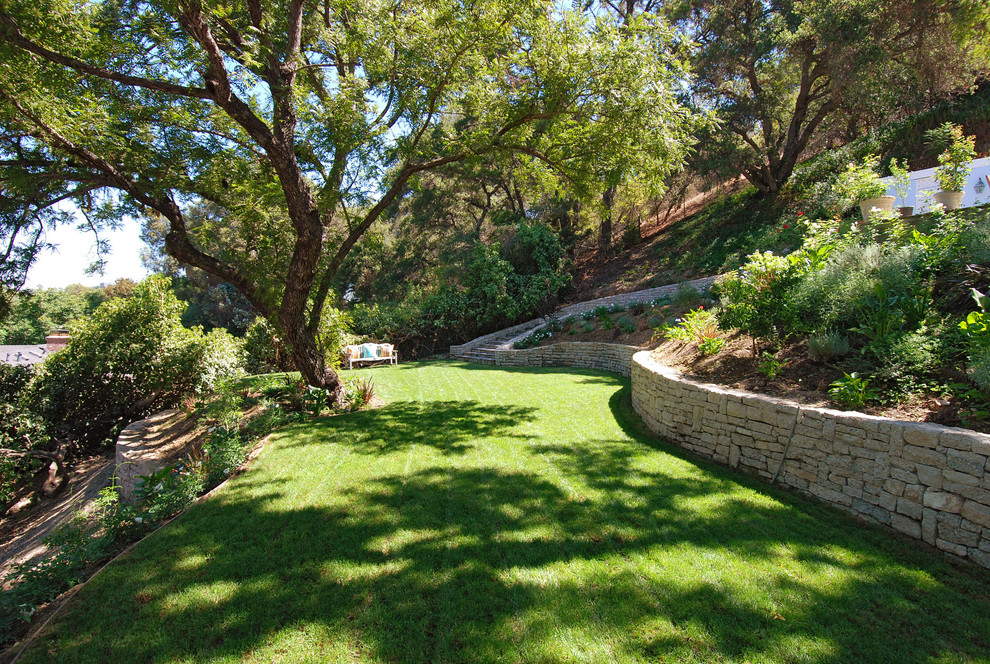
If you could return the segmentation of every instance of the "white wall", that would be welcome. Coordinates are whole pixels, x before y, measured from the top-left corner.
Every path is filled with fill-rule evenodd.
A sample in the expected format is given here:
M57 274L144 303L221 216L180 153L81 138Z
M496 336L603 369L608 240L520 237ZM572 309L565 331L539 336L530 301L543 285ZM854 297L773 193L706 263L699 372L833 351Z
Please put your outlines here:
M884 178L884 182L888 184L887 194L896 197L895 207L906 206L913 206L915 214L929 212L934 201L932 195L939 190L937 183L934 176L935 168L910 172L910 183L907 201L903 203L894 186L892 177ZM967 207L990 203L990 157L972 161L972 171L964 191L962 207Z

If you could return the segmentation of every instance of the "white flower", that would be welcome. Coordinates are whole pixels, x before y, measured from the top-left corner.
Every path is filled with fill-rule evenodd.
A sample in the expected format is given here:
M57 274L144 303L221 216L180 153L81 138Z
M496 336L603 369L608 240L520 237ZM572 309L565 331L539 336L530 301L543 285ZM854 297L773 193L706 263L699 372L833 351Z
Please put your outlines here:
M139 516L134 518L134 522L138 524L144 523L143 522L143 518Z

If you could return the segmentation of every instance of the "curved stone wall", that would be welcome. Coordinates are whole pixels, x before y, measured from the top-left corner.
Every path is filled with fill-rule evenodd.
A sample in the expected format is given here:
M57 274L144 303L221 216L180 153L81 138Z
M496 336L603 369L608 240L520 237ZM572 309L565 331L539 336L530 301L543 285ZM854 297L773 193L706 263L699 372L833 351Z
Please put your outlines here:
M647 350L632 357L632 404L652 431L687 450L806 493L858 515L990 568L990 436L970 431L926 423L904 422L862 414L812 407L693 381L651 359Z
M526 366L573 367L597 369L608 371L629 377L633 354L640 351L639 347L625 345L596 342L562 342L551 345L526 349L498 349L494 351L495 366Z

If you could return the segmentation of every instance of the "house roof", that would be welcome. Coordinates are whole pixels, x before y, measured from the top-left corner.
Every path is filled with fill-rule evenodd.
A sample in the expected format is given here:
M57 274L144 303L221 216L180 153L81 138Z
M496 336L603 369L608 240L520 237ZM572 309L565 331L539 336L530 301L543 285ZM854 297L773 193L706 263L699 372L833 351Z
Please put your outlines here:
M31 365L41 362L49 352L46 345L0 345L0 362L15 365Z

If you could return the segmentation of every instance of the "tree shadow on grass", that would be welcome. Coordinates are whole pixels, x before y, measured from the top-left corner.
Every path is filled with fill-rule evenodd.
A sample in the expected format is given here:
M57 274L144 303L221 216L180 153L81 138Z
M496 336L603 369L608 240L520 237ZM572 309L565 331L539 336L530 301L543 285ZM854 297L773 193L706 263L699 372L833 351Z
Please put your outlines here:
M447 455L463 454L473 449L476 440L492 437L501 437L523 439L528 437L514 431L519 425L533 421L537 415L537 408L506 405L487 405L472 401L409 401L390 404L380 409L360 411L300 424L285 429L286 446L324 446L331 441L347 446L349 450L364 454L390 454L416 446L427 446Z
M643 465L644 449L628 440L591 440L579 445L549 444L534 446L568 480L559 484L541 474L492 468L428 467L408 475L383 475L348 487L337 507L283 507L290 486L258 483L248 474L192 510L96 578L59 618L57 627L23 661L205 661L228 658L247 660L435 662L704 661L910 662L978 660L990 649L990 576L978 570L953 569L937 558L917 556L918 568L906 567L847 520L828 511L829 518L752 493L718 470L665 471L663 465ZM465 444L494 413L479 406L480 413L443 418L444 434ZM511 434L511 426L502 422L493 431Z

